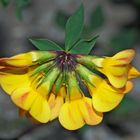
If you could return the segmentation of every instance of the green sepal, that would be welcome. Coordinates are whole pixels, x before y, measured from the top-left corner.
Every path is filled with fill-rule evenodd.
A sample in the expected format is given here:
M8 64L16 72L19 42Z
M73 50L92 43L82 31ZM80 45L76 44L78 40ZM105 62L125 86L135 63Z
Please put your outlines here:
M59 45L54 42L47 39L29 39L30 42L38 49L44 51L63 51L63 50Z
M37 75L44 71L45 73L47 69L48 70L49 70L51 66L52 66L54 62L52 61L49 62L44 64L36 68L33 72L32 76L33 76Z
M70 53L75 54L84 54L88 55L91 51L95 45L96 41L99 36L95 36L95 37L89 40L85 40L83 39L77 42L74 46L70 51Z
M72 100L75 99L79 99L83 97L83 94L79 86L79 83L77 79L75 71L71 72L70 71L67 75L68 80L67 78L68 82L67 91L68 93L66 97L66 100L70 100L68 99Z
M55 86L55 90L56 94L59 92L64 80L63 74L61 73L56 81Z
M103 57L91 56L89 56L79 55L76 59L78 63L79 63L86 66L87 67L88 67L93 70L94 70L100 67L99 64L96 63L96 61L97 59L101 61L102 59L103 61Z
M54 84L56 80L60 73L60 70L56 67L52 67L47 73L46 72L44 77L40 82L38 86L38 87L42 85L44 83L50 82L48 83L50 83L49 92L51 91Z
M81 64L77 64L76 69L77 74L78 73L82 80L83 80L91 84L92 86L93 84L90 78L90 75L96 75L93 73L88 69L82 65Z
M30 52L32 56L32 60L34 64L42 64L54 59L55 57L56 59L56 53L55 52L43 51L32 51Z
M84 19L84 9L82 4L77 11L69 18L66 24L65 39L65 49L66 51L70 50L75 43L79 40L83 29Z

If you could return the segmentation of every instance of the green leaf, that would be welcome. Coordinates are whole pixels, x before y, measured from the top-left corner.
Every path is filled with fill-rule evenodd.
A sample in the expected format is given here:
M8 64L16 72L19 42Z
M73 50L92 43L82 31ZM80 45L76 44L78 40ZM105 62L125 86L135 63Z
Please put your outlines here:
M112 46L112 48L116 51L120 51L124 49L126 49L133 48L136 42L137 38L137 31L133 30L126 30L122 31L117 34L111 39L110 46Z
M22 14L23 8L27 6L30 2L30 0L16 0L16 15L18 19L22 19Z
M55 20L56 23L60 28L65 29L65 26L67 21L69 17L69 16L62 11L59 11L56 13Z
M96 9L93 10L91 14L90 21L90 30L94 30L98 29L103 26L105 22L105 18L103 10L101 6L99 4L96 8Z
M95 45L96 41L98 37L99 36L95 36L95 37L89 40L81 40L77 43L75 45L70 51L70 53L75 54L89 54Z
M5 7L7 7L9 5L10 1L11 0L0 0L1 4Z
M66 24L66 28L65 39L65 50L67 51L79 40L83 29L84 19L84 9L82 4L79 9L69 18Z
M63 51L63 50L60 46L53 42L47 39L30 39L31 43L38 49L44 51Z

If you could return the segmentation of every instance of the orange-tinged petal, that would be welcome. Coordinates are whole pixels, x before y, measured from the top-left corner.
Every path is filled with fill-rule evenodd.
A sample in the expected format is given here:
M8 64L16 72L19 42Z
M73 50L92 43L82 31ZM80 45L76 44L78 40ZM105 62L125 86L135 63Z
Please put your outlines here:
M91 99L89 98L84 97L81 101L78 102L81 113L83 118L86 123L86 124L91 125L96 125L100 123L101 122L103 118L103 114L99 112L95 111L95 109L93 108Z
M56 97L52 92L48 100L49 107L50 105L51 115L50 120L52 120L58 117L60 110L64 102L64 101L63 97L59 96Z
M4 73L0 75L0 82L1 86L4 90L4 91L10 95L14 90L18 88L23 86L24 85L29 85L30 83L29 82L28 75L26 74L22 74L24 75L20 74L19 75L7 73Z
M25 110L29 110L33 102L36 98L37 97L37 93L30 89L30 87L29 87L25 85L21 87L14 90L12 94L11 93L11 98L14 103L19 107Z
M38 95L34 102L32 104L31 108L29 112L33 118L34 118L38 121L42 123L45 123L49 121L50 120L50 116L51 112L50 114L50 109L47 101L46 98L42 97L44 96Z
M64 104L63 105L60 111L59 116L59 120L62 126L67 129L70 130L75 130L81 128L85 123L82 117L78 106L77 103L78 100L72 100L74 101L67 102Z
M124 94L128 93L129 92L133 89L134 86L132 82L131 81L127 81L127 83L123 89L122 89Z
M116 60L116 64L118 60L118 64L124 65L122 64L127 64L131 63L131 62L133 59L135 55L135 51L132 49L129 49L122 51L113 56L113 60L114 58Z
M118 53L112 57L106 57L103 62L103 66L101 70L99 67L99 70L107 76L110 82L113 86L117 88L121 88L124 87L127 81L128 77L129 65L133 59L135 55L135 51L131 49L127 49L129 50L125 50Z

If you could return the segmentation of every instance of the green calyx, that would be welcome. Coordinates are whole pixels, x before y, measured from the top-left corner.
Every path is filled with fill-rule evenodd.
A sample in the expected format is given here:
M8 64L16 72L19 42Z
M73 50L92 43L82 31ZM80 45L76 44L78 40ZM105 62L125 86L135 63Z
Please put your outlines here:
M90 79L90 76L95 75L93 73L84 66L80 64L78 64L76 68L76 72L80 75L81 79L85 81L90 83L91 85L92 83Z
M102 63L104 58L99 57L95 56L91 56L79 55L76 60L77 60L78 63L85 65L89 67L94 70L95 69L101 67L102 67Z
M32 52L28 52L31 54L32 58L33 64L42 64L49 61L54 59L56 57L56 53L54 52L49 51L51 52L48 51L30 51Z

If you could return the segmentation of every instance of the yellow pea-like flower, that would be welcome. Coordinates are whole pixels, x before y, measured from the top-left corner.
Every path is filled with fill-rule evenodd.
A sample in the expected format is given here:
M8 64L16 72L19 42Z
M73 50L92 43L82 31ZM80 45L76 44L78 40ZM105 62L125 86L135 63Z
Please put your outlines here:
M122 100L126 95L133 87L133 83L129 80L136 78L140 76L140 72L131 64L132 58L133 60L135 53L132 49L120 52L115 55L111 57L102 57L86 55L76 55L63 51L33 51L7 58L0 58L0 85L3 89L11 98L14 104L19 108L20 112L20 116L25 116L33 122L42 123L46 123L53 120L57 118L63 127L69 130L75 130L80 128L84 126L85 124L90 125L96 125L100 123L103 119L103 113L110 111L119 105ZM86 90L89 93L85 93Z
M127 81L128 77L129 65L133 59L135 55L135 51L130 49L131 50L128 50L122 51L118 53L112 57L106 57L103 61L101 72L103 72L108 78L110 82L113 86L117 88L121 88L124 87Z

